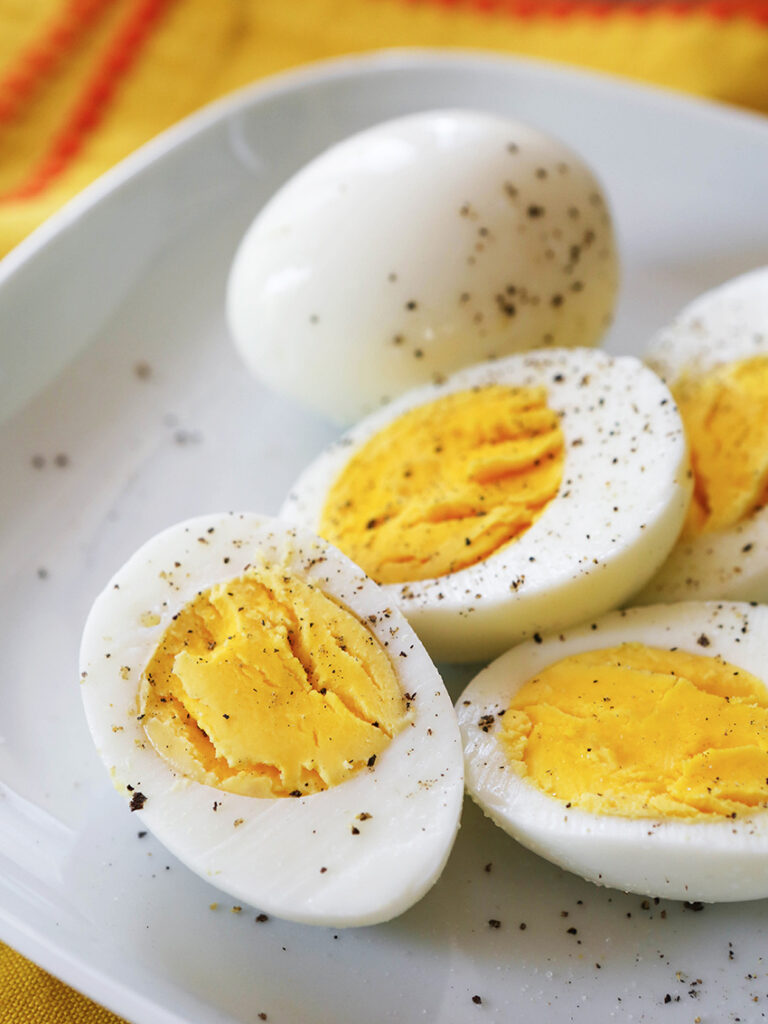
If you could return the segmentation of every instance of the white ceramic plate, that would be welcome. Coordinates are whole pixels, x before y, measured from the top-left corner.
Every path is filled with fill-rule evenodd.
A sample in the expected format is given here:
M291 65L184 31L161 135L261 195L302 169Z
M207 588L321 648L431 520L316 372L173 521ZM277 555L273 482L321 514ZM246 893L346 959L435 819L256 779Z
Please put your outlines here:
M318 150L355 130L387 117L437 106L474 107L519 116L565 138L597 169L613 201L624 259L624 297L608 346L617 351L639 350L650 332L702 289L768 260L768 123L755 117L585 74L525 62L457 55L391 53L320 66L271 81L218 104L158 139L94 185L8 257L0 271L0 614L3 654L0 696L0 937L74 985L135 1022L254 1022L265 1012L272 1024L419 1021L453 1024L475 1021L756 1021L768 1001L765 903L688 908L598 889L525 852L468 805L457 846L441 881L419 905L389 925L343 932L254 919L258 908L232 913L230 903L145 836L104 774L87 734L76 682L80 629L93 596L131 551L159 528L191 514L237 508L274 512L298 471L334 435L331 427L265 392L245 375L227 339L222 312L225 276L235 245L251 218L279 183ZM455 695L469 673L447 674Z

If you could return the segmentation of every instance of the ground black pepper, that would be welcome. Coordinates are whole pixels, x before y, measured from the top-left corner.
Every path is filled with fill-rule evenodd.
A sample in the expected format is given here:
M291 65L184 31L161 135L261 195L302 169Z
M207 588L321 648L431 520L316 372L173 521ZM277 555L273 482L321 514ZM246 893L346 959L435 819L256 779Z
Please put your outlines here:
M136 790L132 795L130 803L130 810L134 811L142 809L148 799L144 794Z

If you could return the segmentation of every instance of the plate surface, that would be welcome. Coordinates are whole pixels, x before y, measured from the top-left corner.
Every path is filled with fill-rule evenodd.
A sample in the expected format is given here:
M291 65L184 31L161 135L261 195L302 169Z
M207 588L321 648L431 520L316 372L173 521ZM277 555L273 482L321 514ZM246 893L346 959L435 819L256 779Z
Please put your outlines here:
M77 653L81 628L92 599L127 556L156 530L188 515L237 508L274 513L299 469L335 435L330 425L269 394L247 378L227 339L222 309L226 273L240 234L277 185L315 153L351 132L393 115L440 106L464 106L520 117L560 136L593 164L612 199L623 257L624 282L619 312L607 344L615 352L640 351L649 335L698 292L768 260L765 172L768 167L768 123L752 116L582 73L500 58L403 52L327 64L282 77L218 104L167 133L91 187L0 265L0 565L4 655L0 692L0 937L115 1011L141 1024L255 1022L263 1012L272 1024L416 1021L457 1024L473 1020L539 1022L757 1020L768 998L765 903L689 907L600 890L524 851L468 804L455 850L442 879L419 905L388 925L342 932L255 919L258 907L240 910L170 857L137 823L111 786L87 734L77 686ZM455 697L471 673L450 670L445 679Z

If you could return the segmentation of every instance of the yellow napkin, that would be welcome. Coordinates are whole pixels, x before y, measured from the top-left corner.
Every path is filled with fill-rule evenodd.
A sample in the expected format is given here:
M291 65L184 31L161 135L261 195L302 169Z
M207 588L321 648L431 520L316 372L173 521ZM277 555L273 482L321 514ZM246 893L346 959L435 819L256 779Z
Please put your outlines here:
M389 46L436 46L491 49L581 64L768 111L768 3L641 3L559 2L517 3L504 0L255 0L0 0L0 255L90 181L149 138L212 99L257 78L308 61Z
M484 49L535 56L592 67L768 112L768 0L713 0L703 3L630 0L625 3L537 0L184 0L0 0L0 255L9 250L46 217L98 175L155 134L216 97L257 78L312 60L392 46L431 46ZM76 994L0 944L0 1024L105 1024L119 1019Z
M0 944L0 1021L4 1024L120 1024L120 1018L85 998L22 957L8 947Z

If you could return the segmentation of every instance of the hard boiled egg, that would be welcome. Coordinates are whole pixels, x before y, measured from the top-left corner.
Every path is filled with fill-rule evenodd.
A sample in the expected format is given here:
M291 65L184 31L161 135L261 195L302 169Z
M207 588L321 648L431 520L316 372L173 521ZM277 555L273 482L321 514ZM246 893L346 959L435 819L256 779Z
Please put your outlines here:
M463 370L441 385L415 390L356 425L303 473L283 505L282 516L330 539L383 585L388 600L399 605L435 658L466 661L491 657L533 633L561 628L621 604L658 568L677 538L689 499L690 485L686 446L680 419L669 393L658 377L632 357L613 357L593 348L525 353Z
M464 743L468 791L488 815L522 844L551 861L594 882L632 892L696 901L730 901L768 897L768 607L742 604L686 603L621 611L576 629L515 647L477 675L458 701L457 708Z
M85 628L81 657L82 694L92 735L113 782L148 828L186 865L224 891L284 919L338 926L378 923L405 911L433 885L446 861L457 830L463 791L462 756L455 714L441 680L411 628L376 586L329 544L263 516L209 515L173 526L144 545L115 576L95 602Z
M638 603L692 599L768 600L768 285L768 268L761 268L699 297L651 342L645 360L665 379L677 400L688 435L695 478L694 497L684 531L665 564L636 599Z
M478 111L438 109L381 123L326 150L288 181L258 214L236 253L228 284L227 315L233 338L249 369L268 385L341 422L351 422L409 388L440 378L467 364L539 346L586 346L596 344L612 318L618 279L616 246L606 198L591 169L564 144L523 123Z

